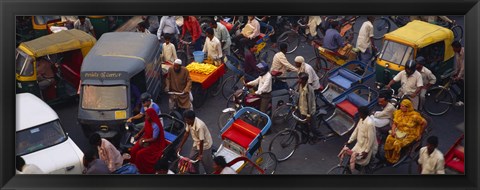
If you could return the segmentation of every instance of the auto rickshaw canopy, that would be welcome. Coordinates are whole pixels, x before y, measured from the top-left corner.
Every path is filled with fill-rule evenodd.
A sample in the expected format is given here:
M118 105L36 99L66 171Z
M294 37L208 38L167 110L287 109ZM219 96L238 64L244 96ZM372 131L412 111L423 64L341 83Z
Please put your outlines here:
M415 48L422 48L427 46L441 41L445 42L444 62L454 56L454 52L451 45L454 39L454 34L450 29L433 24L421 21L415 20L406 25L395 30L389 33L385 34L384 39L387 40L399 42L411 46Z
M103 34L97 43L85 58L82 65L81 72L81 76L83 83L95 82L90 79L96 75L95 73L121 73L121 78L128 80L143 70L145 70L147 62L153 57L159 45L156 35L150 34L146 34L135 32L112 32ZM115 77L108 78L108 77L99 76L100 78L113 80ZM103 80L102 83L109 82Z
M93 47L97 40L92 36L84 32L79 30L74 29L72 30L66 30L55 33L45 36L26 42L21 43L18 48L23 51L30 56L34 58L41 57L46 55L58 53L65 52L78 49L81 49L82 54L86 55L88 51Z

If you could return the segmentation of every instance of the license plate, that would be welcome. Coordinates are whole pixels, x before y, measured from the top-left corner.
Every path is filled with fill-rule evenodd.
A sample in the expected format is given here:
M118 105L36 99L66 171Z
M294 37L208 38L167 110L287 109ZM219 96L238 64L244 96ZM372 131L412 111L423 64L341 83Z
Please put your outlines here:
M115 111L115 119L126 119L126 111L124 110L120 111Z

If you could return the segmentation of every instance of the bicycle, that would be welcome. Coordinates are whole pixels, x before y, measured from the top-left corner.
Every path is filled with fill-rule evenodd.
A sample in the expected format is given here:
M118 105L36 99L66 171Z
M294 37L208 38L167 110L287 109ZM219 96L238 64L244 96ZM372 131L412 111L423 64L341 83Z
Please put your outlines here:
M178 59L182 60L183 65L188 65L193 59L193 58L192 54L190 50L191 50L190 46L192 42L188 42L181 39L180 38L178 45L178 49L176 53Z
M456 95L460 94L456 90L452 85L455 85L455 82L452 76L447 81L444 85L437 85L427 90L425 97L424 110L431 115L435 116L439 116L445 114L452 106L456 101ZM442 81L444 78L442 75Z

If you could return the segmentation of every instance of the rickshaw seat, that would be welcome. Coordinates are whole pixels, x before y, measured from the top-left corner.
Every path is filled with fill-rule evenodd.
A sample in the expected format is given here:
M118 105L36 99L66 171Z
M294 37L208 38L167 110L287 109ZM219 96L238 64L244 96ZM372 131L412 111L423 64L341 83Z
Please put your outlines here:
M464 173L464 152L462 152L455 148L456 149L452 149L452 151L447 153L445 160L445 164L446 166L455 170L459 172Z
M352 73L348 71L343 69L339 69L337 72L333 73L333 75L329 77L329 81L330 81L336 84L344 89L347 89L351 87L353 83L360 81L361 78Z
M167 131L164 131L165 140L169 142L170 143L172 143L177 137L177 136Z
M337 104L338 105L336 106L349 115L353 118L356 114L358 111L358 107L363 106L367 106L369 102L358 95L353 93L350 94L348 94L346 98L341 102Z
M232 124L222 135L222 139L228 139L236 143L246 149L248 149L248 148L250 144L261 132L257 127L255 127L240 119L236 119Z

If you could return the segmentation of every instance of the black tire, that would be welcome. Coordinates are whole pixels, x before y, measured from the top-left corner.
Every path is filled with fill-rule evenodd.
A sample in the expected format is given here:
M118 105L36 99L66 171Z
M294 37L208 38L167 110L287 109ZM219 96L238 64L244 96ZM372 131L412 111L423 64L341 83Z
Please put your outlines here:
M277 41L280 43L287 43L288 45L287 54L293 53L298 47L300 43L300 35L297 33L293 31L286 31L279 36Z
M237 77L236 75L232 75L232 76L227 77L223 82L221 89L222 93L222 97L223 96L225 100L229 100L228 99L236 90L241 88L240 84L240 81L237 81L236 78Z
M453 31L454 36L454 40L457 41L461 41L463 38L463 29L462 27L457 25L458 26L454 26L451 30Z
M219 132L233 116L235 114L232 112L222 112L219 116L217 120L217 124L219 129Z
M328 72L333 68L330 63L327 62L325 58L321 57L312 57L314 58L310 58L307 62L309 64L313 67L317 74L320 80L320 84L325 86L326 84L326 80L328 77Z
M343 166L339 165L341 166L336 166L330 169L327 173L327 174L334 175L350 175L351 173L350 169L348 167L344 166Z
M177 51L177 58L181 60L182 61L182 65L185 66L187 66L189 64L188 59L188 58L187 54L183 51Z
M373 25L373 30L374 36L372 37L376 40L379 40L383 38L383 37L386 33L390 32L391 25L389 20L385 18L378 18L374 20Z
M274 111L272 115L272 124L270 130L271 132L276 134L277 133L285 129L289 128L290 121L293 119L292 114L293 106L291 105L285 105L287 104L280 106L276 109Z
M223 76L219 78L210 88L211 90L210 89L210 94L213 98L214 97L220 94L222 90L223 78Z
M196 83L192 85L192 89L193 101L192 103L194 108L198 108L202 106L205 102L207 98L208 91L203 89L201 85Z
M274 174L278 163L276 156L273 153L269 152L263 152L253 157L252 162L253 162L258 166L263 169L265 173L263 174ZM260 174L258 170L252 166L250 174Z
M437 116L445 114L451 107L453 105L454 101L453 96L449 90L441 87L435 87L428 90L425 95L425 101L423 109L428 113L431 115Z
M290 158L294 153L299 143L299 136L298 134L295 130L287 129L276 134L273 138L269 145L269 147L268 151L274 153L277 158L277 161L280 162L284 161Z

